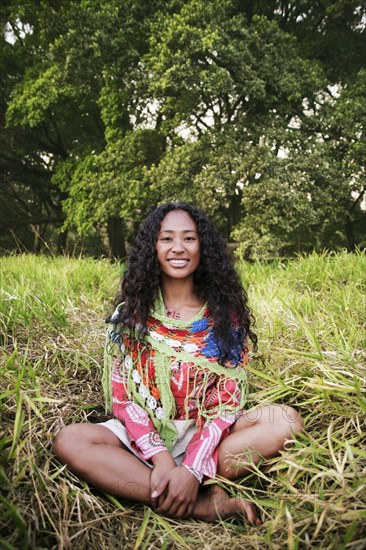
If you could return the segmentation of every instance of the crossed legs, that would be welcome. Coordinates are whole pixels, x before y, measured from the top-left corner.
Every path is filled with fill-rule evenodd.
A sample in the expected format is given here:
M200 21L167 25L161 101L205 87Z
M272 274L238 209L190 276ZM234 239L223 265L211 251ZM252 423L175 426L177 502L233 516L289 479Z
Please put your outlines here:
M103 426L90 424L73 424L62 429L57 435L54 442L54 453L72 471L98 488L111 494L144 503L150 505L150 468L133 455L109 429ZM275 456L284 446L285 442L303 429L302 419L292 408L284 405L266 405L244 413L232 427L229 435L220 443L219 450L218 475L232 480L247 474L251 468L251 463L257 464L261 460ZM207 521L213 521L219 517L223 518L235 514L245 514L251 523L259 523L253 505L241 499L235 498L228 498L225 492L216 485L198 496L193 517Z

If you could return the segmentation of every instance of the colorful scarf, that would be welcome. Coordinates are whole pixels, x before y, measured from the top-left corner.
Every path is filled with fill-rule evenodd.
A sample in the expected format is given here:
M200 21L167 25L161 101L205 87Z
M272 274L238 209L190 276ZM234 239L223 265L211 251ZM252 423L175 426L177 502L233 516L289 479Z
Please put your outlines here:
M171 368L174 364L187 363L192 367L193 391L188 394L185 400L186 419L188 419L190 399L194 398L198 407L197 426L206 419L225 414L236 412L244 406L246 398L247 379L242 360L243 352L239 342L239 330L233 329L234 340L238 343L231 349L231 360L225 362L225 366L218 364L219 350L213 329L213 322L206 304L192 320L184 321L167 316L161 292L159 296L147 321L147 334L139 338L138 331L131 337L130 331L115 321L118 317L119 306L112 317L107 330L103 379L103 387L106 400L106 410L110 412L112 403L111 386L111 377L115 358L121 366L120 374L125 382L130 399L147 411L155 427L162 437L170 451L177 438L177 431L172 421L176 414L176 403L170 387ZM239 406L220 402L215 408L205 409L205 389L208 380L214 373L224 382L234 380L241 391L241 401ZM201 390L197 399L197 387Z

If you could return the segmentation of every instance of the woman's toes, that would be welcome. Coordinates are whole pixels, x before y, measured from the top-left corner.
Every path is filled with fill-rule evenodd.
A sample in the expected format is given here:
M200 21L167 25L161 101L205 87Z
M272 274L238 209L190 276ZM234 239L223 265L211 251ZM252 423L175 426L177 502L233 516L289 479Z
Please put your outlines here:
M248 521L253 525L260 525L261 521L256 511L256 509L253 503L246 501L242 501L243 503L244 508Z

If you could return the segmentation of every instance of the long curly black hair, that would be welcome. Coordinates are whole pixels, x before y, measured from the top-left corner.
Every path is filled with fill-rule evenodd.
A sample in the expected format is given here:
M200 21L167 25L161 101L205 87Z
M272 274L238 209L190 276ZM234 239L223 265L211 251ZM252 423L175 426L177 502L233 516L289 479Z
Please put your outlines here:
M196 223L200 245L200 264L194 275L195 292L203 301L207 302L213 322L213 328L220 352L219 363L231 358L238 344L244 349L247 337L252 341L255 351L257 347L257 337L251 328L255 321L247 304L247 295L233 266L226 244L210 220L195 206L182 202L170 202L160 206L150 213L141 225L128 258L127 267L121 282L121 286L116 298L116 303L124 302L117 319L113 318L113 322L120 322L134 331L137 324L146 333L146 323L160 286L160 271L156 251L156 244L162 221L169 212L175 210L185 211ZM234 336L232 328L233 318L241 329Z

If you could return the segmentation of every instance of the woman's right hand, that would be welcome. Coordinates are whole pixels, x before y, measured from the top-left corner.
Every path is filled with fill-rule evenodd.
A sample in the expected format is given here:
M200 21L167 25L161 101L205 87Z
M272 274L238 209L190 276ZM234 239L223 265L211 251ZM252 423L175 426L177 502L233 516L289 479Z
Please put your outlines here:
M199 487L199 482L195 476L187 469L183 466L178 466L171 470L164 475L156 491L156 496L159 497L159 504L156 510L158 514L166 515L170 517L189 517L192 513L197 499ZM165 497L161 502L161 496Z
M169 471L177 467L174 459L169 451L161 451L152 457L151 460L154 466L151 473L150 483L151 495L155 492L163 476ZM160 505L164 500L166 496L165 492L158 497L151 497L151 503L154 509L160 506Z

